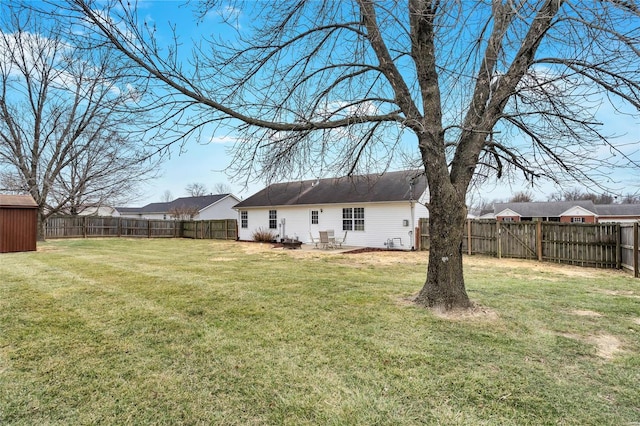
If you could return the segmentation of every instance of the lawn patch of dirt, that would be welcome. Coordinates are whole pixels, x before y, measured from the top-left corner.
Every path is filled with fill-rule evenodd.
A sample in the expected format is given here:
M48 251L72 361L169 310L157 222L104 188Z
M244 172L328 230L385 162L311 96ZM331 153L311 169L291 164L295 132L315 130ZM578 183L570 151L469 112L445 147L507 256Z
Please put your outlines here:
M596 347L596 355L606 360L612 360L619 352L623 352L621 348L622 344L621 340L615 336L608 334L603 334L584 336L568 333L559 333L559 335L567 338L577 340L592 345Z
M495 321L499 319L498 313L490 308L474 303L470 309L455 309L447 311L440 309L430 309L436 317L452 321ZM396 304L403 307L407 307L416 306L422 308L422 306L416 304L415 299L416 301L417 294L409 296L399 296L394 298Z
M594 317L602 317L603 315L597 312L589 310L574 310L570 312L575 315L581 316Z

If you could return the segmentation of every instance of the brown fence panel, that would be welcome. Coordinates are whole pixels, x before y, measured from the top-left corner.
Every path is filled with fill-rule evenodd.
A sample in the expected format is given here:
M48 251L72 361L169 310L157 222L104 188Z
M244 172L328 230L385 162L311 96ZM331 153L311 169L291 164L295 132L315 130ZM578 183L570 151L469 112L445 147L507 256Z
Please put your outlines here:
M471 254L480 254L494 256L498 255L498 249L497 228L495 220L485 220L477 221L467 221L467 227L470 226L470 232L468 227L465 231L467 244L463 243L466 251L469 254L468 241L471 241Z
M640 277L640 247L639 224L622 225L614 223L592 224L577 224L553 222L497 222L493 220L469 220L465 225L465 232L462 243L464 253L479 254L509 258L535 259L581 266L620 269L624 268L633 272L636 277ZM420 219L420 235L421 249L429 250L428 219Z
M47 219L46 224L46 238L76 238L99 237L129 237L152 238L182 238L182 221L138 219L134 218L87 216L54 216Z
M46 219L45 228L45 238L62 238L85 237L85 224L84 217L80 216L52 216Z
M543 235L541 239L543 260L574 265L604 268L620 268L620 224L571 224L546 222L542 226Z
M509 258L537 259L536 244L536 228L537 226L535 222L501 222L499 228L499 256Z
M184 238L201 239L237 240L237 224L235 219L223 219L221 220L186 221L182 222L182 234Z

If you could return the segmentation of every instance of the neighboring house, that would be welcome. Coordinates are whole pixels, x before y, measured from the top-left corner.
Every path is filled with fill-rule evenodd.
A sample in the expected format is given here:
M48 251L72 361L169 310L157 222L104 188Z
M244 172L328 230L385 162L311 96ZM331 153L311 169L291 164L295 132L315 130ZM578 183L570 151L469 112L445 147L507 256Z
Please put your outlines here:
M118 210L114 207L107 206L103 205L83 205L78 215L83 216L119 216Z
M640 204L610 204L606 205L595 205L598 213L598 222L617 222L624 223L640 221Z
M347 232L346 245L360 247L393 248L410 249L414 247L414 231L420 218L429 216L424 203L427 185L425 175L415 171L402 171L375 175L301 181L273 184L236 205L239 221L239 240L253 240L253 234L258 230L269 230L279 238L297 238L302 241L310 242L310 235L317 239L320 231L334 230L336 236L342 237Z
M149 204L143 207L117 207L116 209L121 217L152 219L161 219L168 220L175 219L174 214L177 212L187 212L192 219L201 220L232 219L236 219L237 215L233 207L241 200L231 194L218 194L196 197L185 197L179 198L170 202L154 203Z
M629 222L640 220L640 205L632 205L611 204L601 205L595 204L590 200L580 200L576 201L546 202L495 203L493 218L499 221L552 221L568 223L589 223L612 222ZM492 215L484 215L480 218L488 218Z

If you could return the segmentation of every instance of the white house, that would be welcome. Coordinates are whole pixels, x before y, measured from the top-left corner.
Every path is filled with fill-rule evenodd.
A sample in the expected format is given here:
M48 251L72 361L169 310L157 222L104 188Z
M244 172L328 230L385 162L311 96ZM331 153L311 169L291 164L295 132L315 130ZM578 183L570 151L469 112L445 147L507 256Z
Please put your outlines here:
M415 247L415 230L418 225L418 219L428 217L428 212L424 204L427 184L424 174L414 171L402 171L383 174L301 181L273 184L234 206L238 212L239 230L239 239L250 241L257 230L269 230L278 238L297 238L304 242L310 242L311 236L318 238L320 231L334 230L336 236L342 237L347 231L346 245L360 247L411 249Z
M196 212L192 219L199 220L236 219L237 214L233 207L241 200L231 194L218 194L196 197L185 197L179 198L170 202L152 203L142 207L117 207L120 216L124 217L148 219L163 219L167 220L174 219L174 214L181 211Z

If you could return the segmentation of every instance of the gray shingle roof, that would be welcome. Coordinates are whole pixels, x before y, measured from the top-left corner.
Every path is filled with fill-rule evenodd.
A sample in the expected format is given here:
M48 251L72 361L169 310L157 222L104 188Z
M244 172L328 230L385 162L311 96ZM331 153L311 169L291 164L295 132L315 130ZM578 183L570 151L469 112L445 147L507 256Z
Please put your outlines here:
M623 216L637 217L640 216L640 204L595 204L590 200L580 200L576 201L548 202L498 203L494 204L494 212L496 215L502 212L507 208L519 214L523 217L559 217L560 215L573 207L579 206L599 216L612 216L616 217Z
M597 205L595 206L599 215L604 216L640 216L640 204L607 204L605 205Z
M359 176L290 182L273 184L237 204L234 208L327 204L379 202L401 201L419 198L425 191L427 186L425 176L420 171L399 171L397 172L388 172L381 175L374 174ZM412 191L410 181L414 182Z
M182 197L170 202L151 203L141 207L117 207L116 209L121 213L149 214L152 213L166 213L175 209L193 208L197 208L199 211L217 202L230 195L231 194L219 194L196 197Z
M546 202L530 202L508 203L496 203L494 206L494 211L496 215L500 213L505 209L509 209L519 214L523 217L559 217L560 215L573 207L579 206L591 212L596 213L596 208L594 204L591 200L580 200L576 201Z

